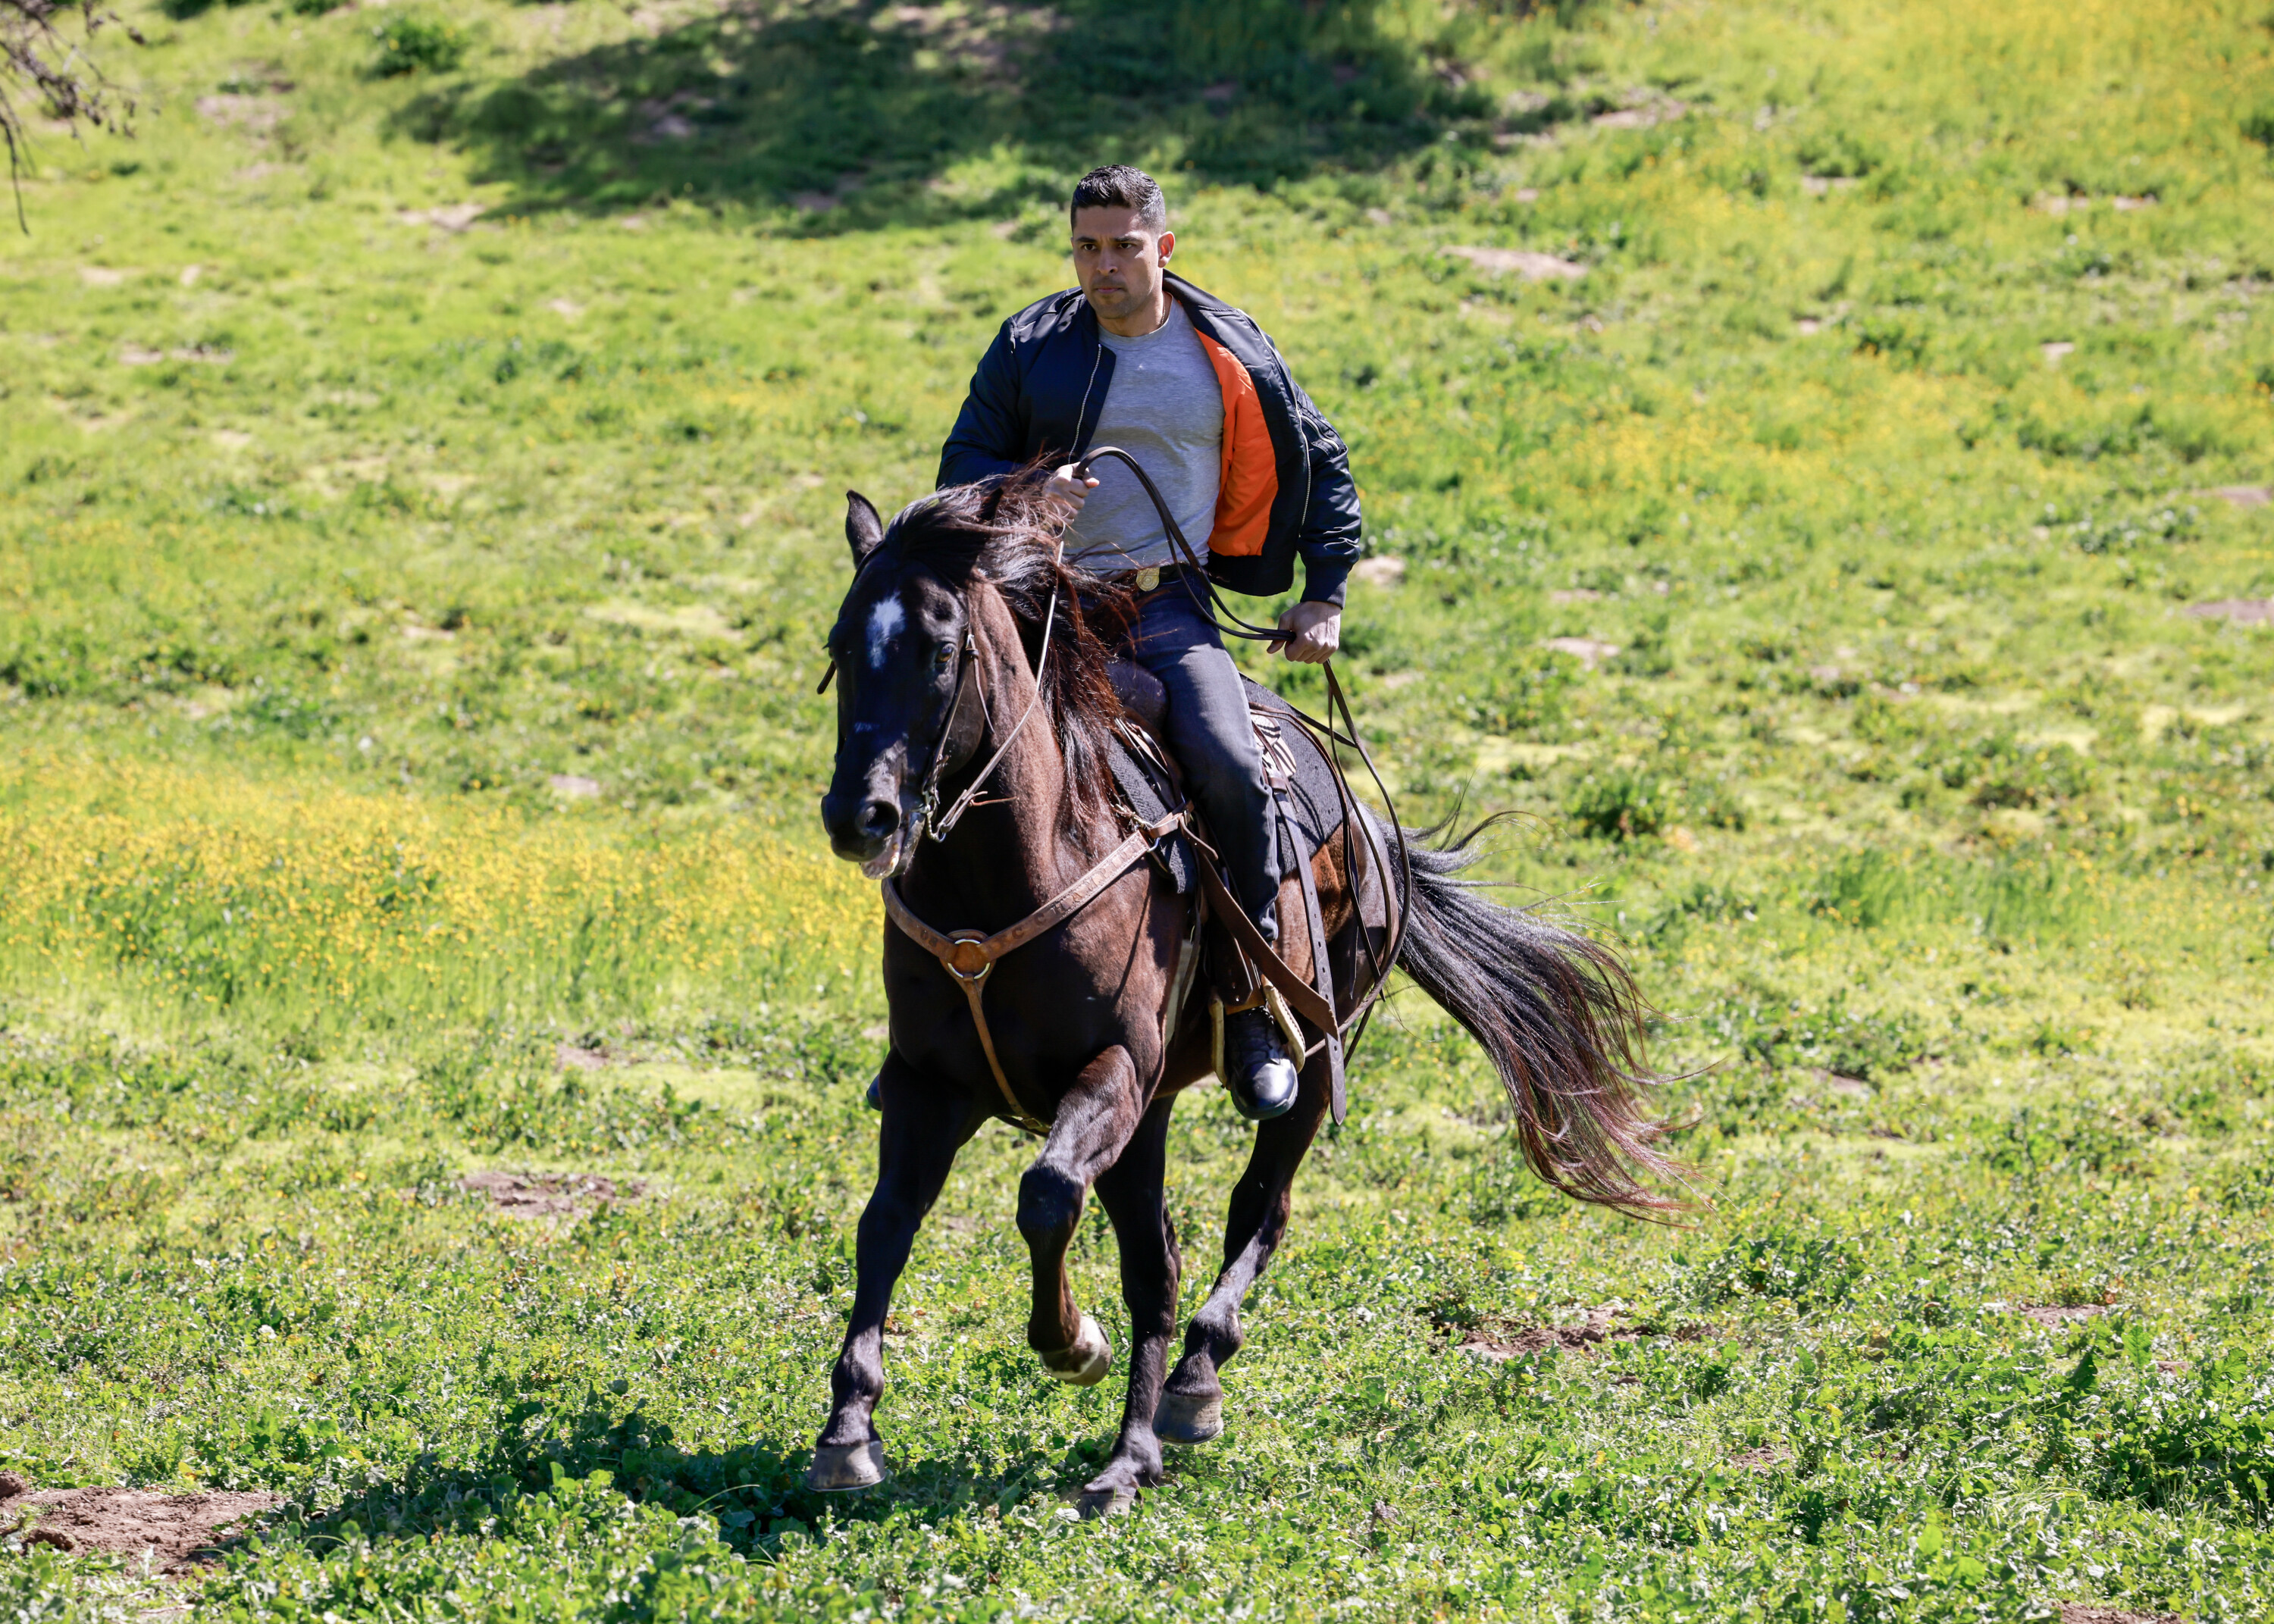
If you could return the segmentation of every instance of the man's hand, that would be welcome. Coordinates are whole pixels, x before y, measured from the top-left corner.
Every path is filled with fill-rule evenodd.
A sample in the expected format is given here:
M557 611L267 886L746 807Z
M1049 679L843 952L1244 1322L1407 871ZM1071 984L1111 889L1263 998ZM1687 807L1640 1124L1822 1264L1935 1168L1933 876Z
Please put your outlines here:
M1057 469L1044 487L1044 499L1056 507L1065 519L1071 521L1081 509L1089 492L1100 484L1095 477L1079 477L1079 464L1069 463Z
M1316 664L1327 662L1339 647L1340 608L1333 604L1306 600L1292 605L1281 615L1277 624L1279 631L1287 635L1268 644L1267 653L1284 652L1286 658L1294 662Z

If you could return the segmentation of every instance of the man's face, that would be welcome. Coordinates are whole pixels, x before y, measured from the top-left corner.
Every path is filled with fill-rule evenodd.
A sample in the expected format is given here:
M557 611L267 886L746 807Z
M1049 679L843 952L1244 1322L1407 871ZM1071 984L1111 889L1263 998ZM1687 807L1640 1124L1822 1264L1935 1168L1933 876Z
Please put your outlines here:
M1124 320L1151 308L1161 289L1164 268L1175 247L1173 232L1153 233L1141 223L1136 209L1101 207L1078 210L1073 222L1072 256L1082 291L1098 315L1110 320Z

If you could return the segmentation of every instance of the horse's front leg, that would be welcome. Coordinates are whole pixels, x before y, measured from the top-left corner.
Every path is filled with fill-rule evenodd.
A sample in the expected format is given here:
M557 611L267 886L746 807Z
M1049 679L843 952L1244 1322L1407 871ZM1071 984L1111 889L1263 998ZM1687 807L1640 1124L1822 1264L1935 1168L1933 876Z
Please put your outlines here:
M1105 1377L1111 1362L1111 1345L1092 1317L1076 1308L1066 1276L1065 1258L1090 1184L1121 1155L1143 1115L1143 1102L1133 1060L1126 1049L1116 1044L1092 1058L1061 1100L1040 1154L1020 1180L1017 1222L1030 1248L1034 1288L1028 1341L1053 1376L1076 1385L1093 1385Z
M1132 1340L1128 1389L1120 1433L1104 1469L1085 1486L1081 1499L1086 1510L1111 1513L1133 1505L1139 1491L1163 1481L1163 1457L1154 1423L1176 1323L1181 1264L1164 1199L1165 1145L1174 1097L1156 1100L1118 1160L1096 1180L1098 1197L1112 1220L1118 1241L1124 1300L1130 1318Z
M1260 1124L1249 1163L1233 1193L1227 1225L1224 1266L1187 1331L1184 1355L1164 1385L1155 1425L1160 1438L1187 1444L1206 1441L1221 1432L1223 1396L1217 1372L1243 1346L1239 1310L1246 1293L1263 1271L1284 1237L1290 1215L1293 1179L1331 1104L1325 1057L1321 1052L1305 1069L1296 1107L1284 1116Z
M887 1056L876 1085L882 1109L877 1181L856 1229L856 1292L842 1350L832 1374L832 1408L806 1476L807 1487L822 1490L859 1489L882 1481L885 1475L883 1447L871 1417L884 1387L882 1335L893 1288L907 1262L920 1222L939 1194L959 1149L983 1119L962 1092L923 1079L893 1052Z

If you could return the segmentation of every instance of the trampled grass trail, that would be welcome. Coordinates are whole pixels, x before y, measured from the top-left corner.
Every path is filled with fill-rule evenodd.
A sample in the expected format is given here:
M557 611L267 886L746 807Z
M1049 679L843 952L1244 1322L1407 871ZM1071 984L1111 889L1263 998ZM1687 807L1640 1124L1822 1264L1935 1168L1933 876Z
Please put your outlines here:
M0 274L0 1467L40 1491L104 1485L270 1499L254 1537L184 1575L34 1539L41 1516L0 1499L0 1618L458 1619L1412 1618L2050 1621L2067 1608L2241 1621L2271 1607L2274 960L2274 32L2258 4L165 4L97 43L142 103L132 143L42 138ZM1184 272L1255 312L1352 449L1369 529L1339 666L1412 817L1515 811L1489 870L1617 943L1651 996L1675 1143L1713 1205L1688 1229L1646 1229L1562 1203L1521 1170L1496 1086L1465 1040L1408 993L1353 1070L1352 1117L1306 1168L1291 1243L1250 1300L1224 1433L1125 1519L1083 1524L1061 1499L1103 1455L1118 1390L1046 1388L1026 1350L1015 1135L983 1134L927 1223L888 1327L887 1488L834 1500L798 1487L847 1303L876 1129L861 1095L884 1049L874 891L825 853L813 816L834 732L818 645L844 583L843 492L913 499L995 324L1065 280L1058 208L1071 178L1105 157L1147 162L1168 182ZM1214 1091L1179 1108L1171 1199L1196 1303L1248 1134ZM1125 1349L1111 1233L1093 1210L1076 1248L1078 1292Z

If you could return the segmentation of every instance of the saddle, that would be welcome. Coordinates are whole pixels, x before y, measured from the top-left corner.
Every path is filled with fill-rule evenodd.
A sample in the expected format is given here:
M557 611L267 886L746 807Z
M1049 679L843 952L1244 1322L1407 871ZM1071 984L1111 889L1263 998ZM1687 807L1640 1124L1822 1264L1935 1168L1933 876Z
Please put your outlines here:
M1282 876L1298 877L1314 977L1305 982L1262 938L1222 879L1198 809L1184 793L1181 773L1165 744L1166 691L1156 677L1131 660L1114 658L1107 672L1128 719L1116 735L1111 771L1127 816L1141 826L1181 812L1181 828L1154 848L1154 857L1182 896L1199 876L1201 903L1185 947L1169 1019L1171 1037L1192 985L1194 954L1206 961L1221 1057L1221 1015L1263 1004L1278 1020L1300 1064L1323 1050L1329 1064L1332 1119L1339 1124L1346 1112L1342 1032L1352 1014L1336 1006L1334 965L1313 869L1317 853L1348 830L1351 879L1361 903L1347 936L1389 927L1386 888L1363 880L1386 875L1389 862L1372 823L1360 813L1339 765L1275 694L1244 677L1250 717L1275 803ZM1307 1039L1295 1019L1299 1012L1319 1035Z
M1325 840L1347 831L1348 869L1360 903L1345 935L1344 968L1354 970L1358 951L1373 951L1371 931L1391 929L1384 886L1389 861L1373 819L1361 816L1336 763L1291 710L1251 681L1246 692L1279 818L1279 849L1299 879L1314 975L1307 980L1293 971L1233 898L1181 784L1181 774L1161 741L1168 698L1158 680L1130 662L1115 660L1109 672L1126 713L1113 736L1111 769L1128 831L1123 840L1065 890L1012 927L994 933L937 930L909 911L889 876L879 882L886 915L901 932L935 957L964 993L985 1059L1014 1124L1039 1137L1049 1125L1026 1110L1001 1064L985 1012L983 990L997 961L1077 914L1138 861L1150 860L1164 867L1183 895L1197 875L1200 906L1180 949L1166 1017L1164 1048L1172 1041L1190 995L1201 948L1213 963L1215 983L1236 995L1212 998L1218 1071L1222 1069L1222 1016L1233 1011L1268 1006L1305 1064L1323 1051L1333 1120L1339 1125L1346 1112L1343 1034L1380 994L1384 961L1367 997L1347 1012L1336 1005L1334 968L1311 861ZM1306 1043L1298 1016L1319 1034Z

